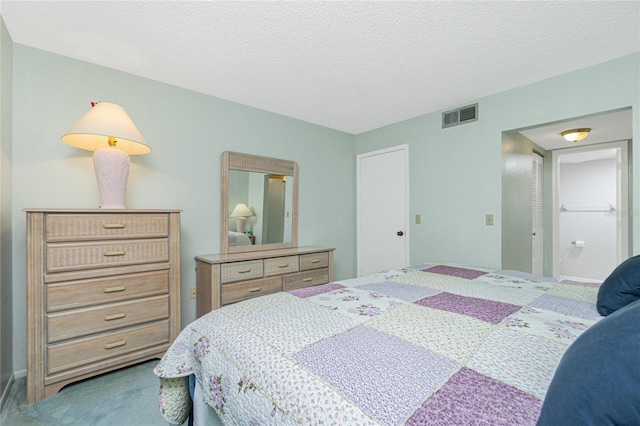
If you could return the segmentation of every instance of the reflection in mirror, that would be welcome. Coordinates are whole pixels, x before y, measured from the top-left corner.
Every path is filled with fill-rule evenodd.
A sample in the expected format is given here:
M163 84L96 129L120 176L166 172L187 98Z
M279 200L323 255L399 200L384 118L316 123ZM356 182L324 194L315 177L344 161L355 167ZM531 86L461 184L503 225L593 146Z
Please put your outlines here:
M253 237L250 241L254 244L291 243L292 205L292 191L293 177L289 176L234 170L229 170L228 192L229 204L229 217L237 219L229 222L229 231L243 233ZM242 211L245 206L249 211Z
M224 152L222 156L221 237L221 253L230 253L297 247L297 221L298 167L296 162L229 152Z

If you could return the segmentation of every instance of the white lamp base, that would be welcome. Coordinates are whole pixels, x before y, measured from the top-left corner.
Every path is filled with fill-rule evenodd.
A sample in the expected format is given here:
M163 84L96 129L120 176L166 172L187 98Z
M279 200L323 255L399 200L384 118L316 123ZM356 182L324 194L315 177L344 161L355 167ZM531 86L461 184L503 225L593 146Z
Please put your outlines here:
M101 203L100 208L107 209L125 209L124 200L127 182L129 173L130 159L128 154L118 149L112 148L100 148L94 152L93 159L96 176L100 193Z
M246 218L244 217L237 217L236 220L237 232L242 233L246 232L245 231L245 226Z

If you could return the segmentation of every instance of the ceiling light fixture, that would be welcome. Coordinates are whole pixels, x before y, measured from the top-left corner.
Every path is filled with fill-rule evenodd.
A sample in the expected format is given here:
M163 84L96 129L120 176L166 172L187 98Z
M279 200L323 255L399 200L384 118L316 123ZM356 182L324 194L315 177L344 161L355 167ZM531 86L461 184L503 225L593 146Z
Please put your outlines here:
M573 142L577 142L583 140L588 134L592 130L589 128L579 128L575 129L567 130L560 133L568 141Z

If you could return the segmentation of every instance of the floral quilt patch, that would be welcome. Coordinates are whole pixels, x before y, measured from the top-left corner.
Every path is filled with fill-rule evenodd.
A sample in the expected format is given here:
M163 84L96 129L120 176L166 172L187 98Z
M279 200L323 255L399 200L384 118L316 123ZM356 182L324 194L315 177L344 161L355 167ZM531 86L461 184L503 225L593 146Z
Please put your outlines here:
M509 329L517 329L525 333L529 333L549 339L567 345L571 343L590 326L594 324L596 320L587 320L579 317L566 315L548 310L530 307L523 307L523 308L502 321L502 325Z
M405 302L398 299L390 297L378 292L359 288L343 288L311 297L308 300L317 304L335 311L361 322L378 315L387 310L397 306Z
M502 287L514 288L532 290L545 292L552 288L556 283L533 278L531 275L525 276L514 276L495 273L490 273L478 278L477 281L490 283Z

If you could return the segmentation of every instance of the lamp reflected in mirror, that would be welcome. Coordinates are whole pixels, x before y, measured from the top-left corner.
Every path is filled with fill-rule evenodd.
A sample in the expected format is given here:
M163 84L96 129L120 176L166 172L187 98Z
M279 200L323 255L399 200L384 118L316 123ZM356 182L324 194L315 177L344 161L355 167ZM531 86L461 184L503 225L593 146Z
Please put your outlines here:
M245 233L245 229L246 221L247 217L253 216L253 214L246 204L240 203L235 206L230 216L231 217L236 219L236 228L237 232L241 233Z

